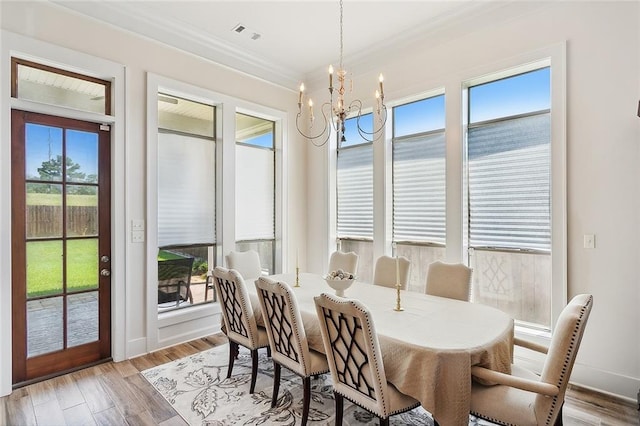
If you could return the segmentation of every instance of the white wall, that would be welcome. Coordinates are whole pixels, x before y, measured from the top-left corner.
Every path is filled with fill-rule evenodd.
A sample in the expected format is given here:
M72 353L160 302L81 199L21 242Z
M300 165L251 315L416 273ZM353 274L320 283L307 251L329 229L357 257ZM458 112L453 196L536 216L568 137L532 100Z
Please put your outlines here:
M640 259L640 205L639 180L640 119L636 115L640 89L640 4L636 2L516 2L507 7L462 26L443 28L442 33L399 49L380 60L368 60L365 73L351 68L347 57L344 65L354 73L354 97L368 98L377 72L384 72L386 101L390 102L414 94L446 86L449 96L459 96L459 91L450 91L452 76L472 76L473 70L486 69L515 57L550 46L566 43L567 178L567 255L568 297L581 293L593 293L594 306L574 370L573 381L635 400L640 383L640 337L637 330L640 322L640 271L637 266ZM309 194L327 193L326 149L310 150ZM325 200L319 197L309 197L309 241L326 241L328 217L323 207ZM309 246L309 268L317 272L325 272L326 256L332 242ZM583 249L583 234L596 234L596 249ZM310 95L319 100L325 96L319 88Z
M125 283L111 283L125 288L124 305L116 309L117 320L123 318L124 329L114 330L113 340L123 340L122 356L127 358L142 354L151 349L147 346L149 339L146 321L147 310L146 247L144 243L131 243L129 237L131 220L144 220L146 216L146 99L146 74L150 72L242 100L284 112L289 126L284 129L283 175L287 177L284 187L288 194L283 214L285 218L283 271L292 271L295 263L295 248L300 247L300 267L304 268L306 233L306 176L304 168L306 161L306 145L296 136L295 119L297 96L295 91L273 85L174 49L83 17L45 2L1 2L0 7L2 29L121 64L126 68L125 131L124 139L115 142L124 149L124 175L113 178L124 180L125 191L122 208L114 213L114 217L125 225L121 226L124 235L114 236L123 241L124 253L120 253L125 263ZM4 259L10 259L10 158L3 156L0 162L2 204L0 208L1 241L0 250ZM12 343L9 326L0 329L0 396L9 393L11 388L10 348ZM10 261L0 263L0 287L4 294L10 294ZM0 317L5 325L10 323L10 298L1 298L0 303ZM10 81L9 68L3 56L1 83L6 89ZM8 125L8 99L2 98L3 136ZM188 333L188 327L183 322L178 326L177 333ZM159 340L172 341L166 336L158 336ZM227 247L222 250L229 251L235 247ZM3 45L9 42L3 38Z
M594 295L594 308L581 348L574 373L575 381L633 399L640 385L640 283L640 228L637 221L640 216L639 170L640 120L635 114L640 93L640 5L636 2L515 2L519 4L472 23L474 30L450 26L426 40L404 48L396 47L393 53L376 62L370 59L366 65L368 73L353 68L355 96L368 97L369 86L379 71L384 72L387 102L446 85L448 75L466 73L543 47L567 42L567 125L568 297L586 291ZM128 220L145 218L145 71L151 72L288 112L286 159L288 194L288 242L292 248L283 269L292 270L297 247L302 270L324 272L327 262L328 245L327 186L327 157L325 149L310 148L307 162L307 143L296 136L295 121L297 94L245 76L169 48L95 22L44 3L1 2L2 28L123 64L127 68L126 131L126 212L121 212ZM126 253L126 319L127 356L134 356L143 349L136 343L145 339L145 246L127 242ZM0 177L2 198L0 232L3 242L9 238L9 206L4 201L9 191L6 159L0 159ZM0 390L6 393L10 375L4 351L0 355ZM588 233L596 234L596 249L582 249L582 235ZM9 308L7 298L0 300L0 319L5 322ZM10 346L11 338L0 330L0 347ZM0 278L10 277L3 262ZM0 259L6 257L7 245L2 243ZM5 73L0 84L9 84Z

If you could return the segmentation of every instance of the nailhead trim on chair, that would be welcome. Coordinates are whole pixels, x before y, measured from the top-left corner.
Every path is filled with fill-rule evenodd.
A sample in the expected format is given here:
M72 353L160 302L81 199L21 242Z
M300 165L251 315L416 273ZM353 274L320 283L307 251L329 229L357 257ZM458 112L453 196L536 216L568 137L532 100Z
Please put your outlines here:
M569 368L570 363L576 347L577 335L582 326L585 313L592 302L593 298L591 295L587 301L587 303L581 308L580 313L571 337L571 342L563 363L562 371L556 384L557 387L560 387L561 383L564 380ZM559 396L554 396L551 407L547 415L545 425L551 425L551 420L557 409L557 407ZM559 407L562 408L562 402ZM564 400L564 394L563 396L563 402Z

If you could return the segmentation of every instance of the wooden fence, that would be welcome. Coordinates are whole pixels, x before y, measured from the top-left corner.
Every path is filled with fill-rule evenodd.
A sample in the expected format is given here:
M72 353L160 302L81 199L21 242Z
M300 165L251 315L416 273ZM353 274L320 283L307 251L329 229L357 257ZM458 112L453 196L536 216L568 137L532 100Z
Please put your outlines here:
M40 205L27 206L26 217L26 228L27 238L34 238L57 237L62 236L62 206ZM67 206L66 210L67 230L67 236L75 236L96 235L98 231L98 210L97 206Z

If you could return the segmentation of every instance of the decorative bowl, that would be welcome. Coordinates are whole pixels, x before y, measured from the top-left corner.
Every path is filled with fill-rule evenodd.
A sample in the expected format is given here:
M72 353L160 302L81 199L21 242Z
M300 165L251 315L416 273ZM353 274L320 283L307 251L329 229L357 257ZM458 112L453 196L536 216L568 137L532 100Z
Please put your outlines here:
M335 294L340 297L344 297L344 291L350 287L356 278L353 274L348 273L338 269L337 271L333 271L323 278L331 288L335 290Z

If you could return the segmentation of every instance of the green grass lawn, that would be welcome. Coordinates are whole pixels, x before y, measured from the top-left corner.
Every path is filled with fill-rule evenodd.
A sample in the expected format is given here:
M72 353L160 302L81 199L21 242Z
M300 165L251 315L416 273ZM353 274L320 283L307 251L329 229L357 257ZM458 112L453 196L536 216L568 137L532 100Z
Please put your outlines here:
M61 194L30 193L26 193L26 199L27 205L37 205L60 206L62 205L62 198ZM67 197L67 206L97 206L97 196L91 195L87 195L69 194Z
M27 243L27 297L36 297L60 293L62 292L62 275L63 268L62 241L32 241ZM98 239L83 239L81 240L67 240L67 291L75 291L97 288L98 282Z

